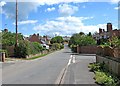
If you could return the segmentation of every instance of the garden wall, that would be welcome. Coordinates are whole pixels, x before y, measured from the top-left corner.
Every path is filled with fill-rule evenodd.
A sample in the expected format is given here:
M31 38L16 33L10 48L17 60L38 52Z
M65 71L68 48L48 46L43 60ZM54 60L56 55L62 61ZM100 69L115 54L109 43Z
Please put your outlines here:
M97 46L78 46L77 49L77 53L92 54L96 54L97 50Z
M108 57L98 56L97 54L96 58L96 62L103 63L105 63L107 69L111 72L115 74L120 77L120 59L118 58Z

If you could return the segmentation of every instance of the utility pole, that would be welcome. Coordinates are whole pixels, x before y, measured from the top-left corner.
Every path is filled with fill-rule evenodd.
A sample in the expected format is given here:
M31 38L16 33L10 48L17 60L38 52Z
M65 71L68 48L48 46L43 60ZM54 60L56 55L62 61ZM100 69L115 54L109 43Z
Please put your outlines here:
M18 4L17 0L16 1L16 40L15 47L17 47L18 43L18 21L17 23L18 19Z

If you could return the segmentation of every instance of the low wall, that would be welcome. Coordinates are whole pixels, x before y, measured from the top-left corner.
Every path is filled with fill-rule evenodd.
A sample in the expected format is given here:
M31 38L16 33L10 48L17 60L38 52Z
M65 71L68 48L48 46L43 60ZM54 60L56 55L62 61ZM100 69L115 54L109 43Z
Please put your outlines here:
M120 77L120 59L118 58L108 57L98 56L97 54L96 58L96 62L103 63L105 63L106 66L109 71L115 74Z
M43 54L48 54L50 52L47 50L45 50L37 54L33 55L26 56L26 58L31 58L37 56L39 56Z
M77 49L77 53L81 53L90 54L96 54L97 50L97 46L78 46Z

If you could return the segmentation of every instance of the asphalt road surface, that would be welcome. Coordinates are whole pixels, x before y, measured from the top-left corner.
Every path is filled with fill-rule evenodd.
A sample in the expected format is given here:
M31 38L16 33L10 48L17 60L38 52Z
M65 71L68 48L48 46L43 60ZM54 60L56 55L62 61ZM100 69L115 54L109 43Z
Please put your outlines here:
M79 55L71 53L71 51L66 45L65 48L63 50L57 51L46 56L42 57L38 59L26 61L15 62L7 63L2 63L2 84L94 84L94 79L93 81L94 74L89 72L88 67L87 69L88 64L95 61L95 56L85 55Z

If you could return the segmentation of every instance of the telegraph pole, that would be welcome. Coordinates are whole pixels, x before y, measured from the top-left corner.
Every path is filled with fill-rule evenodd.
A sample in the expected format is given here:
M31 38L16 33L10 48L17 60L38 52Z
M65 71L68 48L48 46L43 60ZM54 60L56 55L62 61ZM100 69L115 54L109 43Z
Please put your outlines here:
M17 23L18 19L18 4L17 0L16 1L16 40L15 47L17 47L18 43L18 21Z

